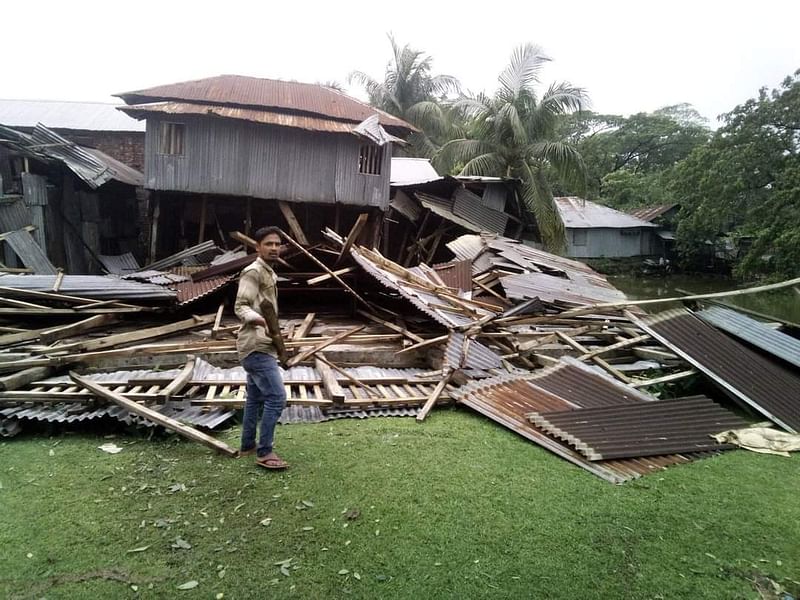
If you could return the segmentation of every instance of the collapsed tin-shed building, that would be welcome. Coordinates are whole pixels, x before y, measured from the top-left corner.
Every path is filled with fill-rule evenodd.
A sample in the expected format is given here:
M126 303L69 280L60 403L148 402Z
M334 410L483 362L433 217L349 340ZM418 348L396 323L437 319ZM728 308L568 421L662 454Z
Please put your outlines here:
M224 245L226 232L235 229L248 230L263 223L287 223L295 234L301 222L305 234L312 236L326 225L337 223L347 228L366 207L372 215L373 226L364 230L379 236L380 213L388 206L392 146L414 130L412 125L326 86L224 74L206 79L170 84L117 95L128 104L120 110L146 122L145 163L145 187L152 192L153 231L151 238L151 254L172 250L184 242L214 238ZM158 237L159 225L178 234Z

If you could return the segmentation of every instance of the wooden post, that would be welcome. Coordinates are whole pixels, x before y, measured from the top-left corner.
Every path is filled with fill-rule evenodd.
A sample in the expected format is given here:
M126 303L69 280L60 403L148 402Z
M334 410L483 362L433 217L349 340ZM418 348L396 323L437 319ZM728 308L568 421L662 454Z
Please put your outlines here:
M315 361L315 367L319 374L325 388L331 400L335 403L340 404L345 401L345 395L334 375L331 368L324 362L317 357Z
M246 200L246 211L244 227L245 229L244 233L249 236L252 234L252 198L248 197Z
M306 246L310 245L289 203L284 201L279 201L278 203L279 207L291 230L294 236L301 245Z
M198 239L197 244L201 244L204 240L204 234L206 225L207 217L207 205L208 199L206 195L203 195L202 199L198 235Z
M160 197L158 192L153 192L153 203L154 203L150 237L149 258L147 263L152 263L156 261L159 222L160 214Z
M112 391L99 384L78 375L70 371L70 378L76 383L100 397L110 401L140 416L190 439L204 444L218 451L231 456L238 456L238 451L224 443L194 428L181 423L156 411L127 398L120 394Z
M198 359L191 355L189 355L184 367L175 379L165 388L158 394L161 399L168 401L175 395L179 394L184 388L190 380L193 374Z
M438 400L447 385L451 379L454 371L448 370L443 374L443 378L439 381L423 407L416 416L417 422L422 422Z
M217 311L212 329L211 335L212 339L217 339L219 333L221 322L222 317L225 306L225 304L223 301L219 306Z
M335 262L334 266L338 265L349 251L361 232L369 217L369 213L361 213L358 217L355 223L351 229L339 254Z

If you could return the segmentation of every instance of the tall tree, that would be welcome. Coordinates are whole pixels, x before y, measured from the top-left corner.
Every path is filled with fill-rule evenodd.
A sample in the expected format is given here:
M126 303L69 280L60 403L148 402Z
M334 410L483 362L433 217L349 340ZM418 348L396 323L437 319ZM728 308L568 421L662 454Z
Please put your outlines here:
M371 104L418 127L421 131L409 137L410 147L407 152L417 156L432 157L442 140L447 137L454 126L453 115L448 115L440 103L449 96L460 92L460 84L456 78L448 75L432 75L432 57L419 50L413 49L407 44L401 47L393 37L389 35L392 51L392 60L388 63L382 82L361 71L351 71L347 82L360 84L366 90Z
M587 102L585 91L566 82L554 83L540 96L536 91L542 68L550 60L537 45L527 44L517 48L513 53L510 62L499 76L499 87L492 97L483 94L459 100L456 105L469 119L466 136L449 141L443 146L436 159L438 166L460 169L460 174L513 177L521 179L523 199L536 218L543 244L550 251L560 253L565 249L565 229L554 201L551 185L547 175L550 170L577 190L582 190L585 182L585 169L580 155L575 147L557 136L559 118L579 109Z
M740 277L747 278L762 275L790 277L800 275L800 69L774 90L761 89L757 98L749 100L723 116L724 126L717 130L709 143L698 148L676 167L670 186L671 192L683 202L677 236L680 251L688 262L704 253L707 243L721 233L746 242L740 246L741 256L735 271Z

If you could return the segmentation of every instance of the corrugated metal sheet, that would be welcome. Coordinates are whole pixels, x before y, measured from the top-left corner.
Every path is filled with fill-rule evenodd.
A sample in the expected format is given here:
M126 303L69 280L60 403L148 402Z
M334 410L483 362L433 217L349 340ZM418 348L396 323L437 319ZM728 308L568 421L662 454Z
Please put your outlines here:
M480 235L468 234L460 237L446 244L446 245L456 257L461 260L472 260L485 250L486 246Z
M502 358L488 347L474 339L468 338L462 333L452 332L445 349L445 364L454 369L462 369L472 377L487 377L491 375L491 369L502 369Z
M237 278L231 275L212 278L196 282L189 281L170 285L177 293L178 306L183 306L189 304L214 293L226 286Z
M717 306L711 306L695 314L706 322L751 344L795 366L800 368L800 340L767 326L763 323L733 310Z
M136 91L114 94L129 104L171 100L200 102L206 104L228 104L250 107L282 109L310 113L350 121L360 122L378 113L381 125L399 128L412 132L417 129L404 121L372 107L336 90L321 85L233 75L221 75L214 77L163 85Z
M19 127L32 128L40 123L50 128L89 131L145 132L144 123L140 123L117 110L118 104L91 102L78 102L68 101L0 99L0 123L10 127Z
M437 274L444 282L448 287L459 290L463 292L471 292L473 287L472 280L472 260L461 260L443 264L432 265Z
M481 197L481 203L483 206L498 212L505 212L507 198L509 191L508 187L502 183L487 183Z
M641 327L694 366L736 399L791 432L800 432L800 376L731 338L684 309L675 309L655 315L633 320Z
M141 268L132 253L129 252L121 255L99 255L98 257L103 266L108 272L113 274L122 275L140 270Z
M29 208L31 216L31 223L35 228L32 233L33 238L42 250L46 251L47 247L45 217L45 207L48 203L47 182L46 177L25 172L21 174L21 179L23 190L23 198L25 203Z
M568 197L558 197L554 198L565 227L570 228L654 228L656 225L614 209L572 196Z
M689 462L694 456L674 454L633 459L623 459L592 462L567 445L550 436L527 419L527 415L534 412L558 411L579 408L575 403L546 391L538 385L533 385L528 376L507 375L470 383L453 393L456 400L563 458L612 483L620 483L677 464ZM539 384L548 374L539 376Z
M422 205L433 213L470 231L481 232L481 227L467 219L460 217L453 212L453 201L417 192L415 195Z
M220 106L175 102L135 105L128 107L121 107L120 110L136 118L146 118L150 115L155 114L184 116L189 115L209 116L246 121L255 123L302 129L310 131L333 133L353 133L354 123L340 121L313 116L267 110L228 106Z
M111 299L123 300L134 299L157 299L170 300L176 297L176 292L160 286L124 280L109 276L77 275L64 275L59 288L59 293L67 295L79 296L88 299L106 300ZM25 290L51 292L56 280L56 275L24 275L0 274L0 286ZM13 296L12 292L6 291L6 295Z
M587 285L564 278L541 273L528 272L516 275L501 277L500 280L508 298L515 300L526 300L536 298L548 303L561 302L579 305L588 305L596 303L623 301L626 296L617 290L596 286Z
M177 252L171 255L147 265L143 270L152 271L158 271L179 264L187 258L209 251L218 252L215 242L211 239L204 242Z
M466 189L460 188L455 191L453 195L453 211L456 215L464 218L478 226L483 231L487 231L500 234L504 234L508 221L508 215L484 206L480 197Z
M391 175L390 182L392 186L417 185L443 179L431 164L429 159L423 158L392 157L391 162Z
M418 204L412 200L401 190L397 190L394 197L390 203L390 207L410 220L410 221L415 222L418 220L422 210Z
M27 226L32 224L32 216L29 209L22 199L13 199L9 201L4 200L0 201L0 233L22 229Z
M183 156L160 154L158 150L158 130L162 117L149 118L145 147L146 187L151 189L201 193L238 195L269 200L279 199L296 202L329 204L334 202L364 206L374 206L384 209L388 207L391 151L384 150L380 176L359 173L359 154L362 143L356 136L318 133L282 127L256 126L248 123L221 119L185 118L185 152Z
M531 413L529 417L531 422L552 436L565 441L591 461L726 449L732 446L719 443L710 436L726 430L747 427L748 422L703 396L695 396L654 402L604 406L591 409Z
M36 151L61 161L80 178L94 189L113 179L134 186L142 186L145 177L139 172L98 150L80 146L71 142L42 125L37 125L31 135L31 141Z
M678 206L678 204L665 204L639 208L628 211L630 215L645 221L650 222L667 212Z
M57 271L48 258L44 251L36 242L27 230L22 229L6 233L3 239L14 251L21 260L25 266L31 268L34 273L41 275L55 275Z

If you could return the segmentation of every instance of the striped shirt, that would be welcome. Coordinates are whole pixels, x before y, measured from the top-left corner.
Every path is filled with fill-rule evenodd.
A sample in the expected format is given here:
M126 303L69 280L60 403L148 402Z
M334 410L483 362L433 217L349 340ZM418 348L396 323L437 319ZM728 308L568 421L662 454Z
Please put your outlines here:
M263 317L260 307L263 302L268 301L272 303L277 315L277 276L271 267L259 257L250 265L243 270L240 276L238 290L234 307L234 312L242 322L237 339L237 350L240 361L253 352L263 352L277 357L277 352L268 331L262 326L254 324L253 321Z

